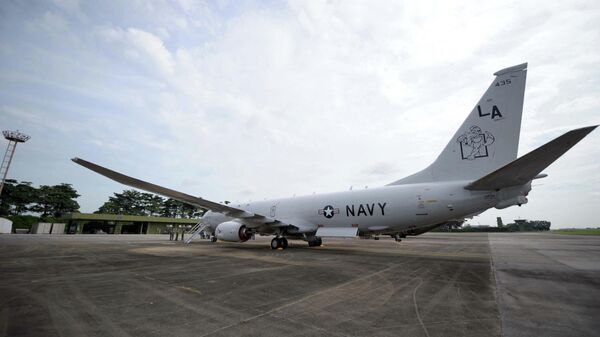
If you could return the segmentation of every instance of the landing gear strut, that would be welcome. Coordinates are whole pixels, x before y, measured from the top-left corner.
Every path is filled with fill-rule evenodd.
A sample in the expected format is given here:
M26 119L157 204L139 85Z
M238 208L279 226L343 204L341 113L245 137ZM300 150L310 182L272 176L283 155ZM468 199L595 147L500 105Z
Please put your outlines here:
M394 234L393 237L394 238L396 242L401 242L401 236L398 232L397 234Z
M275 237L277 238L273 238L271 242L271 249L275 250L279 248L286 249L288 246L288 242L286 238L284 237Z

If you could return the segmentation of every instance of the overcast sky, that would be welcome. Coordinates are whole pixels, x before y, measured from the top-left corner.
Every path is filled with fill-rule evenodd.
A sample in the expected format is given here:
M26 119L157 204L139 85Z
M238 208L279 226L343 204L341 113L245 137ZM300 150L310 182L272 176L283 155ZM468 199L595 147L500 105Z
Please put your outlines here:
M322 1L85 1L69 0L41 1L5 1L0 2L0 129L19 129L33 136L29 142L19 146L8 177L40 184L72 183L80 194L81 212L93 212L113 193L126 188L69 161L74 155L139 178L216 201L242 201L379 186L418 171L434 160L491 82L495 70L529 61L519 155L526 153L570 129L600 123L600 3L596 1L495 1L490 3L450 1ZM493 225L498 215L508 223L517 218L550 220L555 227L600 226L600 133L598 129L545 171L550 177L535 181L527 206L488 211L470 222Z

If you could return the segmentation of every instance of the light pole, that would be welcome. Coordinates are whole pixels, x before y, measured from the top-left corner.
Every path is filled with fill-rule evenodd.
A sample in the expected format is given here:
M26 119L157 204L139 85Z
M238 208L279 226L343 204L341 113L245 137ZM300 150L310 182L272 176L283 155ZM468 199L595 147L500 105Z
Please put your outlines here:
M6 130L2 132L4 136L9 142L8 146L3 159L2 163L0 167L0 175L2 179L0 183L0 195L1 195L10 164L12 160L16 147L17 143L23 143L30 139L30 136L18 131L19 130L15 131Z

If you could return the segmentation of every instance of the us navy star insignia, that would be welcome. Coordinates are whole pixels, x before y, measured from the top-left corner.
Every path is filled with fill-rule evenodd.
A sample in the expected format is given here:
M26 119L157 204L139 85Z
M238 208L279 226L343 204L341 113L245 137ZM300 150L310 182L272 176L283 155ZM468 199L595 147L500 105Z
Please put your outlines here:
M329 205L328 205L323 208L324 209L319 209L318 212L319 215L324 215L327 219L332 218L335 214L339 214L339 208L334 208L333 206Z

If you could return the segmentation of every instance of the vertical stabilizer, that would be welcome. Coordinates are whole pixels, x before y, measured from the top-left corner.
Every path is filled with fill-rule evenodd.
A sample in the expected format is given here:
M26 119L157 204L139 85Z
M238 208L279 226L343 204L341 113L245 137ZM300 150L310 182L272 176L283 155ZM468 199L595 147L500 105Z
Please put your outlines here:
M424 170L412 175L394 182L388 185L406 184L439 181L468 180L477 179L515 160L517 156L525 87L527 67L527 63L503 69L494 73L495 78L487 90L435 161Z

